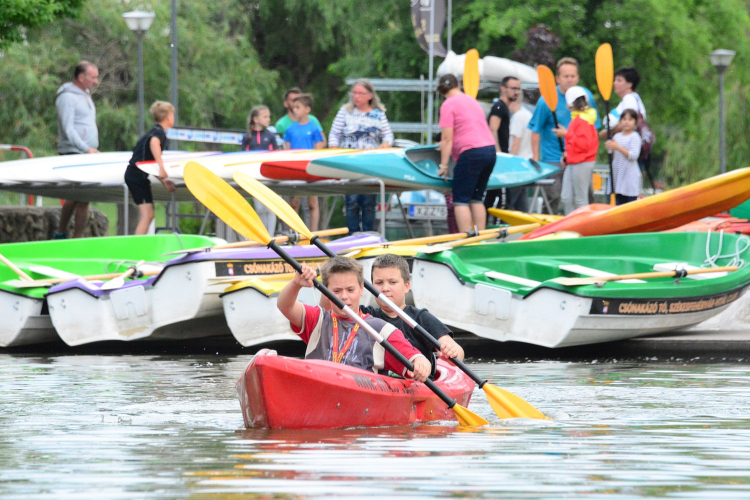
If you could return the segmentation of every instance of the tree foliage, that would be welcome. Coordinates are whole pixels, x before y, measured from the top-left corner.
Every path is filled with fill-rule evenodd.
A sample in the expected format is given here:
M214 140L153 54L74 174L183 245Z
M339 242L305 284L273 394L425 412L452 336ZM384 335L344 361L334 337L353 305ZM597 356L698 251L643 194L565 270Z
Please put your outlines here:
M51 23L56 20L76 15L85 0L3 0L0 4L0 48L12 43L22 41L26 30L36 28Z
M750 19L745 0L567 0L556 2L537 0L473 0L453 3L453 50L460 54L475 46L481 54L523 59L529 62L551 62L565 55L580 60L582 83L596 92L594 54L600 43L609 42L613 47L616 66L634 65L644 77L638 89L648 108L650 122L657 132L656 155L673 184L712 175L718 170L717 78L707 53L719 47L735 49L738 54L726 75L729 92L728 146L729 168L744 166L744 144L749 143L742 112L748 101ZM328 126L339 106L347 99L346 77L411 78L428 75L428 57L416 43L410 20L410 3L405 0L274 0L218 0L214 2L180 1L178 25L179 35L180 123L193 126L242 128L249 107L265 102L277 119L284 111L280 104L284 89L298 85L315 95L314 113ZM119 16L134 7L119 0L99 0L86 3L79 17L28 31L25 44L12 44L0 58L0 127L4 141L15 141L53 150L56 126L53 102L55 89L69 77L74 62L84 57L98 63L103 78L95 96L104 149L130 149L136 138L136 41ZM156 19L144 42L146 102L169 97L169 2L153 2ZM421 121L419 93L382 93L391 121ZM9 0L21 4L32 1Z

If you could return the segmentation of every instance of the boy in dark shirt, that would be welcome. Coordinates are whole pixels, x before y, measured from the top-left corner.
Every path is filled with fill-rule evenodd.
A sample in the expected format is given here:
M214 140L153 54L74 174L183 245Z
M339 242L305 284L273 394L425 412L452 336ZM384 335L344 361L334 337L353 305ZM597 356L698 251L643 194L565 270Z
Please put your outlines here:
M405 298L410 289L410 274L408 264L404 258L393 254L385 254L376 258L372 266L372 282L374 286L441 343L440 357L449 358L457 357L463 361L465 351L453 340L451 330L427 310L405 305ZM400 318L397 314L386 305L378 301L379 308L374 308L370 306L362 306L360 310L374 317L382 319L402 331L408 341L430 360L434 351L432 344Z
M154 208L150 182L148 178L148 174L137 167L136 162L157 161L160 173L158 177L168 192L174 192L176 188L173 182L169 179L164 167L161 154L167 143L166 131L174 125L174 107L169 102L157 101L148 109L156 123L152 129L139 139L135 147L124 177L126 183L136 205L138 205L140 217L135 231L135 235L145 235L154 216Z

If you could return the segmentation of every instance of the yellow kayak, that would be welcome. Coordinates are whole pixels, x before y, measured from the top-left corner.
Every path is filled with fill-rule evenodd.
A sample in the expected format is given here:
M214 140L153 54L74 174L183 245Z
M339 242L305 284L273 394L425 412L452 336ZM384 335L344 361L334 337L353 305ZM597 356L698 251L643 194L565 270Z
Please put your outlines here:
M558 215L539 214L527 213L519 211L501 209L493 208L489 208L488 212L499 219L512 226L522 225L534 223L538 223L541 225L545 225L557 221L563 217Z

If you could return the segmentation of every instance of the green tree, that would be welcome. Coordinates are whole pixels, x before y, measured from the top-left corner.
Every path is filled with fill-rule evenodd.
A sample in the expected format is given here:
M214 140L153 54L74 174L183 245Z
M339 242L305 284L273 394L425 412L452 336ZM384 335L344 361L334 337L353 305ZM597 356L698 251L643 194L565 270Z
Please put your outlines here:
M4 47L12 43L23 41L26 29L33 29L51 23L56 20L76 15L85 0L4 0L0 4L0 47Z

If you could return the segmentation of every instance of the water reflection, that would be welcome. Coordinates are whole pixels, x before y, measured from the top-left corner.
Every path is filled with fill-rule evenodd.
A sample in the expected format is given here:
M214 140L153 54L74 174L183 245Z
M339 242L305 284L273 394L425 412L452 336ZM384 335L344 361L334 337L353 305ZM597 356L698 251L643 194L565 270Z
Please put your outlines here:
M474 393L470 408L490 421L490 426L479 430L460 429L450 422L404 427L328 430L244 430L232 384L249 359L245 356L89 356L19 357L0 355L0 499L56 498L306 498L417 497L520 498L599 497L634 498L657 496L704 498L748 498L750 494L750 368L735 364L684 364L687 360L641 363L477 363L473 367L493 383L514 392L556 419L552 422L497 420L481 390Z

